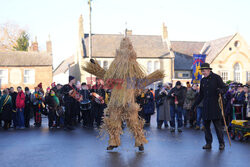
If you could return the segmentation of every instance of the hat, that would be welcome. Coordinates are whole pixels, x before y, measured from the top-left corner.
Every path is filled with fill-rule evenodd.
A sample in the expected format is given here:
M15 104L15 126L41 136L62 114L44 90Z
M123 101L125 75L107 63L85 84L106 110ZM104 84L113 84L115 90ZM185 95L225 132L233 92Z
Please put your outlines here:
M40 87L38 88L42 89L42 83L39 83L37 87Z
M76 78L73 76L69 76L69 82L74 79Z
M212 70L213 69L209 67L211 66L207 63L203 63L202 65L201 63L201 67L200 70L207 69L208 69Z
M53 87L57 86L56 85L56 83L54 82L50 85Z
M181 83L180 81L177 81L176 84L177 87L179 85L180 87Z
M158 82L158 87L162 87L163 85L163 83L161 81L159 84Z
M86 82L84 82L81 84L82 86L86 85Z
M25 91L29 91L29 88L27 87L25 87Z

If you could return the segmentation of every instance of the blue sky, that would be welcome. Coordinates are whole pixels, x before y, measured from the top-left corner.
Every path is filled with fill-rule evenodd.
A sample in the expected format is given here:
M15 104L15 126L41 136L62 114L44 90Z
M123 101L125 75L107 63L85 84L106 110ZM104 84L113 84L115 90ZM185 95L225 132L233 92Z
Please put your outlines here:
M250 0L157 0L93 0L92 4L93 8L92 18L93 26L93 33L114 34L118 34L124 32L126 21L128 28L133 30L133 34L147 34L160 35L162 23L165 22L168 28L170 40L182 40L201 41L210 40L229 35L239 32L246 40L250 46L250 24L249 20L250 16ZM18 24L27 29L33 40L37 35L40 48L45 49L45 43L50 33L53 44L54 65L58 65L62 60L72 55L76 50L78 36L78 19L81 13L84 18L84 31L88 33L88 0L0 0L0 23L11 22Z

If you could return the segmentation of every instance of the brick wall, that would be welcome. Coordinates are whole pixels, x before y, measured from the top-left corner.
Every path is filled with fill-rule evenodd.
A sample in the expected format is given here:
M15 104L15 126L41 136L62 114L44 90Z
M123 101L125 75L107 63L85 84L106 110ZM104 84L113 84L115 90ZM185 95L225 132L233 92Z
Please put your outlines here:
M52 81L52 66L41 66L39 67L0 67L0 69L8 69L8 84L3 84L1 85L1 89L12 87L16 88L15 89L19 86L20 86L24 89L26 86L33 90L35 86L36 86L41 82L43 83L43 87L45 91L47 87L51 85ZM31 84L24 84L24 70L27 69L33 69L35 72L35 82Z

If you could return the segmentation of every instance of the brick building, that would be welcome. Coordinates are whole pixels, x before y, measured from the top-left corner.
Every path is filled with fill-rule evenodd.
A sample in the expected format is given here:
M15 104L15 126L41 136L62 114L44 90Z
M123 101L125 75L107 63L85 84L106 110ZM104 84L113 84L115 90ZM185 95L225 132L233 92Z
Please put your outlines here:
M12 87L17 88L15 87L20 86L24 89L26 86L33 90L35 86L36 86L41 82L43 83L43 87L46 88L51 85L52 81L52 66L53 62L52 57L52 50L51 41L47 41L47 51L40 52L38 49L38 44L35 40L32 44L28 52L20 51L0 51L0 77L1 89Z

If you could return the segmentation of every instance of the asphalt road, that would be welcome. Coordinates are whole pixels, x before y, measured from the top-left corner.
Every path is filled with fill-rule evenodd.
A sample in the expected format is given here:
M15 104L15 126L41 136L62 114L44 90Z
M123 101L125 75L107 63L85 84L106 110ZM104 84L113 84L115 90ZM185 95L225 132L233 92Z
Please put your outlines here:
M205 151L200 148L205 144L203 132L187 128L183 128L183 133L172 133L167 129L157 130L155 123L146 128L147 132L147 138L150 142L145 145L145 152L139 152L137 148L134 148L134 141L126 128L122 140L122 145L118 148L112 151L106 151L107 143L107 138L102 139L98 138L98 131L94 129L86 129L79 127L73 131L65 131L61 129L49 130L45 120L42 128L38 129L34 128L22 130L12 130L6 131L0 130L0 167L90 167L97 167L101 166L114 167L158 167L165 166L174 167L176 166L181 167L185 166L196 167L215 167L219 166L228 167L250 167L250 144L249 140L244 142L232 141L232 147L230 148L225 135L226 145L225 151L219 151L219 147L216 135L213 133L214 138L213 147L211 151Z

